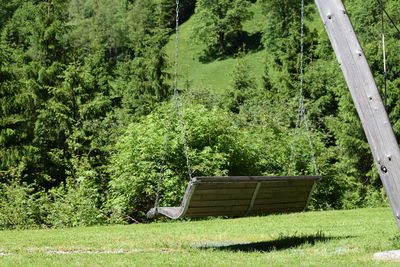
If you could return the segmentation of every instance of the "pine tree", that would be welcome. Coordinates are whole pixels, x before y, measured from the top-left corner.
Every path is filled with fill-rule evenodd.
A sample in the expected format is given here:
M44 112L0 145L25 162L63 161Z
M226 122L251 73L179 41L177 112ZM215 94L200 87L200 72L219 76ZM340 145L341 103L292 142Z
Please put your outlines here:
M159 5L155 5L151 0L147 2L137 2L131 11L132 15L137 14L137 31L132 32L131 38L132 42L131 47L133 54L133 58L127 58L125 62L120 62L117 72L118 76L114 84L115 95L120 95L122 99L122 103L123 107L132 113L141 114L147 114L152 110L155 103L168 99L170 95L170 75L167 71L167 56L165 53L165 46L168 41L168 30L164 24L162 24L162 19Z
M32 157L34 157L35 148L31 145L32 127L32 119L35 109L36 97L32 92L25 88L18 82L17 77L13 74L12 63L10 56L11 52L8 46L0 45L0 123L0 176L5 177L13 176L25 171ZM18 172L14 172L18 169Z
M11 55L14 69L16 74L15 78L18 82L20 91L16 91L15 99L22 99L32 102L24 102L23 107L29 114L26 122L24 131L29 133L26 141L35 153L25 160L26 173L26 179L39 185L43 185L54 178L60 179L64 174L62 163L63 159L52 150L63 146L68 122L68 118L64 116L64 107L54 100L54 96L57 92L57 87L60 83L59 75L63 72L65 66L67 50L62 43L62 36L66 29L65 24L65 6L63 1L51 1L34 4L28 3L19 8L3 30L2 39L5 45L13 48ZM19 109L9 110L11 116L17 116Z
M249 67L245 60L239 55L236 66L233 72L231 86L227 93L227 96L225 101L227 107L230 111L235 113L239 113L244 104L248 101L256 97L257 92L257 88L254 79L250 74Z

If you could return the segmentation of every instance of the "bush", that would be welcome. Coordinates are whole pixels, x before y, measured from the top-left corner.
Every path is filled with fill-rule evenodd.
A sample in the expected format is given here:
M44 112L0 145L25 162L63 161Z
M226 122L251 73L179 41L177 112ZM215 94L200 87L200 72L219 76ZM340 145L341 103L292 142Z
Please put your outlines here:
M22 229L34 227L40 223L42 207L41 208L42 201L35 201L42 198L40 194L32 194L33 190L33 187L24 183L20 183L19 180L14 180L9 183L0 184L0 229Z
M72 179L68 179L66 183L62 184L58 187L51 190L48 195L51 200L46 218L46 222L49 226L58 228L63 227L88 226L106 223L106 217L103 212L98 206L98 194L96 190L89 187L83 182L75 181Z
M201 105L194 104L183 110L184 118L186 124L187 138L193 176L248 175L282 175L287 174L288 160L290 153L290 133L275 117L271 117L266 113L258 114L258 123L249 122L248 117L232 113L216 108L208 110ZM163 106L138 122L131 124L116 146L110 167L111 174L109 208L120 217L125 219L130 217L136 220L143 220L146 211L152 207L155 199L163 155L163 147L169 115L169 107ZM177 119L173 118L168 146L165 156L165 170L161 190L161 200L160 205L179 205L188 180L186 161L180 139L180 131ZM307 156L299 156L295 165L303 169L296 172L312 173L312 164L305 164ZM298 145L309 145L306 141Z
M33 187L17 180L13 180L9 183L0 185L0 229L15 229L61 227L86 226L104 223L106 222L106 217L102 211L97 206L97 201L98 195L96 191L79 182L73 182L69 179L67 183L53 189L48 192L42 191L35 192Z

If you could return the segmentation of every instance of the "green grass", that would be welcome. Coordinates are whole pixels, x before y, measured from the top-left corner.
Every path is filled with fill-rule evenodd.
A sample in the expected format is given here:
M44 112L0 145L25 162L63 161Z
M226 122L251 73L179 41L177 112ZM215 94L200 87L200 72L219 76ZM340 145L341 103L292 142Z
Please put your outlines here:
M191 30L193 25L193 19L190 19L180 27L179 44L179 64L180 88L187 80L194 89L201 87L206 88L218 94L223 93L230 85L232 78L232 74L236 64L236 60L233 56L222 59L217 59L213 61L205 63L200 62L199 57L204 49L203 45L193 42ZM265 61L266 52L264 51L250 52L244 57L250 67L250 71L257 84L261 84ZM254 18L250 21L246 22L243 27L245 31L251 33L261 32L263 25L263 18L259 4L256 3L251 5L251 9L254 13ZM170 41L166 47L166 52L169 58L170 66L173 66L173 62L175 54L175 35L172 35Z
M200 88L206 88L218 94L222 94L229 88L232 78L232 74L236 65L236 59L231 56L226 58L218 59L206 63L200 62L199 57L206 46L193 42L192 34L193 19L190 19L180 27L179 44L179 74L180 80L179 85L182 89L185 83L189 82L190 86L195 89ZM248 51L244 58L249 67L249 71L256 84L261 86L263 73L266 60L269 55L265 49L260 51ZM262 12L260 4L257 2L250 7L254 14L253 19L245 22L242 29L250 34L252 34L263 31L266 19ZM316 8L314 8L314 12L309 21L305 21L312 30L323 31L323 26ZM169 42L166 47L166 52L168 56L171 68L174 67L173 63L175 55L175 35L172 35ZM172 68L170 72L173 72Z
M312 212L273 216L232 219L214 219L206 221L157 223L125 226L112 226L48 230L2 231L0 237L0 252L11 253L0 257L0 266L151 266L381 266L392 266L396 263L376 261L371 258L375 252L398 249L400 245L400 238L389 208ZM124 251L128 253L106 254L48 254L48 251Z

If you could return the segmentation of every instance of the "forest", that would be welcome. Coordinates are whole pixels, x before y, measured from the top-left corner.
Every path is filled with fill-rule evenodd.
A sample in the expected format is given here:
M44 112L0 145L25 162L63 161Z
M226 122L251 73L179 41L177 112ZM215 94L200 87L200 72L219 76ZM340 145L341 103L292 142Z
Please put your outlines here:
M178 48L175 44L176 2L172 0L0 0L0 229L68 227L117 223L136 223L146 221L145 214L154 204L159 179L161 174L160 205L179 205L188 179L188 168L193 176L260 175L312 175L318 173L324 177L316 187L309 206L310 210L346 209L387 205L386 196L374 165L371 153L350 95L313 1L305 1L305 24L301 24L301 0L180 0ZM379 88L396 135L400 137L400 7L396 0L345 0L345 4ZM298 111L300 79L304 82L303 91L306 116L301 118ZM180 100L179 108L175 106L174 93L175 76ZM383 66L383 47L386 51L387 73ZM174 59L178 50L179 54L176 77ZM303 61L301 57L301 42L304 48ZM385 36L385 47L382 42L382 32Z

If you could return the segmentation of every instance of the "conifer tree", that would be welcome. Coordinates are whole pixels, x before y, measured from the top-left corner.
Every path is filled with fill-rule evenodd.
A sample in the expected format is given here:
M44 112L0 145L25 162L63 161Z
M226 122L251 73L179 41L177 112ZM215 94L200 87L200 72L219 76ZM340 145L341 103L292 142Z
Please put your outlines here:
M19 83L11 68L10 49L6 46L0 44L0 123L0 177L11 177L16 174L26 171L31 160L34 155L35 149L31 144L32 128L36 99L35 95ZM18 169L18 173L14 171Z
M168 41L168 30L162 19L159 5L157 5L152 1L146 2L137 2L131 11L131 15L137 14L137 24L131 34L133 58L128 58L125 62L121 62L117 71L118 75L114 85L114 90L117 94L121 94L123 107L132 113L141 114L148 114L152 109L154 104L168 99L170 95L170 75L167 71L168 64L165 52L165 46Z
M254 80L251 76L247 62L240 56L244 55L239 55L236 66L233 72L231 86L227 93L226 103L227 107L231 112L238 113L240 112L241 107L243 107L246 101L250 100L255 97L257 92L257 88Z

